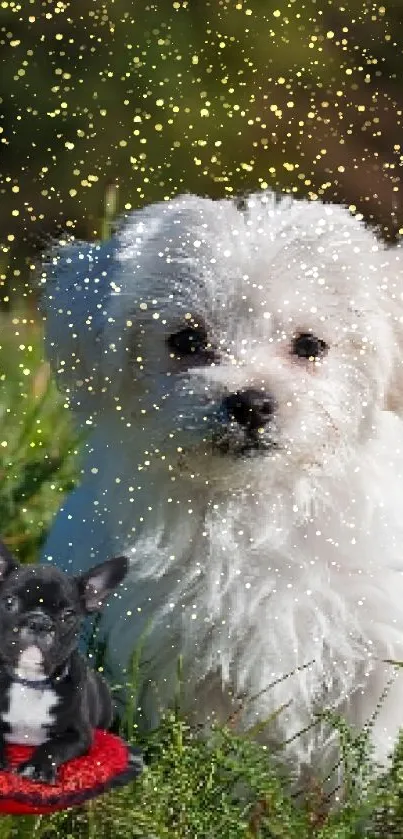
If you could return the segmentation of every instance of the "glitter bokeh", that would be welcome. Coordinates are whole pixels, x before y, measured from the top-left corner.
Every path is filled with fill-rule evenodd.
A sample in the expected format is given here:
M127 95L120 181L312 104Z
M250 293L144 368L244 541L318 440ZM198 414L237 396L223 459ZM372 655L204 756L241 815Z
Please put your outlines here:
M308 196L343 201L383 227L393 236L403 222L399 190L401 157L400 137L403 100L399 84L403 61L397 37L403 13L398 5L388 11L384 6L352 0L347 4L265 0L200 3L181 0L147 3L122 0L117 4L92 0L47 2L2 0L0 12L2 53L1 102L1 222L4 262L18 271L38 246L65 229L89 237L101 233L105 199L112 184L118 183L120 212L185 190L215 197L272 185Z

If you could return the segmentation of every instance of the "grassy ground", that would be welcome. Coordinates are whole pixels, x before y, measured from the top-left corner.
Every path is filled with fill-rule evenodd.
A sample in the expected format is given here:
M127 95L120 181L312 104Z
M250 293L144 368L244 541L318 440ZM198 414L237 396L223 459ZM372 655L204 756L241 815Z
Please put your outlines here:
M339 805L331 809L318 781L297 798L290 794L280 756L275 758L249 736L236 736L230 729L217 730L207 742L193 736L178 712L169 714L158 729L143 740L136 730L135 715L129 710L120 730L129 741L143 743L148 765L142 778L132 786L100 798L87 807L47 817L21 818L3 817L0 821L0 839L22 839L26 836L50 839L69 837L76 839L111 839L116 836L126 839L253 839L295 839L343 839L403 837L403 744L398 746L393 771L384 779L374 779L362 737L355 741L349 731L338 720L345 780L338 791ZM42 348L40 327L27 315L15 313L2 319L0 358L1 397L0 468L0 531L11 548L25 561L35 560L41 543L65 492L72 486L77 475L77 448L69 418L41 357Z

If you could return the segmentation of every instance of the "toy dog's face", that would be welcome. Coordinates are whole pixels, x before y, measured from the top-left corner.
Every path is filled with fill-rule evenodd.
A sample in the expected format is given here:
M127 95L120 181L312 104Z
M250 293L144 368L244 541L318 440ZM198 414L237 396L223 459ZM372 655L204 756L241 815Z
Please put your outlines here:
M77 644L78 635L84 613L76 585L70 580L60 575L53 569L29 568L22 567L6 580L0 590L0 627L2 656L10 666L17 667L23 655L26 668L31 657L33 670L36 664L40 664L42 659L45 671L50 672L68 656Z
M82 577L69 577L55 567L45 567L38 565L19 565L8 553L5 547L0 547L0 657L10 670L21 668L27 673L41 672L50 675L65 661L77 645L80 628L85 615L101 607L106 597L124 575L128 563L124 558L118 558L98 566Z
M210 203L199 211L168 212L160 232L149 245L160 256L155 265L136 269L127 255L122 259L120 284L123 290L114 297L111 313L113 326L105 329L104 345L111 359L132 367L132 399L123 389L117 394L124 406L131 398L132 414L152 441L152 448L145 452L145 459L164 454L166 464L179 460L196 473L209 477L227 472L240 457L270 473L327 464L329 457L343 458L370 434L375 410L384 407L393 354L392 330L378 298L377 285L382 282L382 258L371 233L353 221L345 211L300 205L281 223L263 207L251 220L228 205ZM127 340L127 350L123 362L118 349Z

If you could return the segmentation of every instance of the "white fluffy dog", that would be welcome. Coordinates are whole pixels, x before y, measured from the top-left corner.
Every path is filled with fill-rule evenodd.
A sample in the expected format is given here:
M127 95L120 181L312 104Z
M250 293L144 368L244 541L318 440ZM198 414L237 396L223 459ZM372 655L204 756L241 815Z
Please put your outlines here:
M184 196L131 213L108 242L67 244L49 266L46 290L48 353L72 407L89 435L80 485L60 510L42 557L76 573L117 552L127 552L132 562L127 584L106 608L101 630L108 634L109 665L118 676L143 635L141 703L144 715L153 723L159 707L172 703L177 686L178 657L183 656L182 704L194 719L225 718L241 704L241 723L246 726L282 708L276 718L277 734L286 741L310 724L316 710L335 708L360 727L371 719L376 758L384 761L403 722L402 681L389 659L403 660L403 261L398 249L386 249L365 226L341 207L277 197L270 192L249 198L241 209L235 202ZM314 727L289 744L298 766L326 747L327 729ZM381 709L372 717L387 687Z

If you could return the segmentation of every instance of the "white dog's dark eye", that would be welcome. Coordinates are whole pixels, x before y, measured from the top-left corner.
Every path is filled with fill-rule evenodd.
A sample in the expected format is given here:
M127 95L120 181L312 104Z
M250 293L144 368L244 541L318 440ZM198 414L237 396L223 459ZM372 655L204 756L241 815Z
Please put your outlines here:
M208 348L208 344L207 333L203 327L191 327L189 326L182 329L177 332L170 335L167 340L167 344L173 351L182 356L203 352Z
M319 358L323 356L328 348L326 342L309 333L301 333L295 337L292 344L292 353L301 358Z

